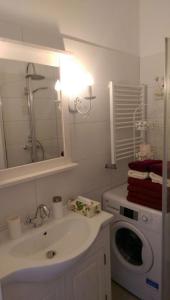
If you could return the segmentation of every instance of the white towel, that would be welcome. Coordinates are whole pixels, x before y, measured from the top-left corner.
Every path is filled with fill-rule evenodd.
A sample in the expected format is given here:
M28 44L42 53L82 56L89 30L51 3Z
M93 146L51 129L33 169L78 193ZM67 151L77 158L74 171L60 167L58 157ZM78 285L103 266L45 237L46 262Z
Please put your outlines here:
M163 183L163 177L156 174L152 172L151 173L150 171L149 176L151 179L153 183L158 183L162 185ZM167 187L170 187L170 179L167 179Z
M128 172L128 176L133 178L140 179L145 179L149 177L149 173L147 172L141 172L133 170L129 170Z
M162 176L160 176L152 172L150 172L149 175L150 179L151 177L152 182L162 184L163 180Z

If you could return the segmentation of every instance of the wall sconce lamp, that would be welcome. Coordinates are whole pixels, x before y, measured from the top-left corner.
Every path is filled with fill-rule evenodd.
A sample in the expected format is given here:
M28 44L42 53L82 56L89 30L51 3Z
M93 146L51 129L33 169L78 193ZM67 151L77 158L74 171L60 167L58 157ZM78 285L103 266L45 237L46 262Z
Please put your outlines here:
M54 89L56 90L57 94L57 100L60 101L61 99L61 85L60 80L57 80L55 83Z
M77 112L81 114L82 115L86 115L90 113L92 106L92 100L96 99L96 96L94 96L92 91L92 87L94 83L94 81L91 75L90 74L86 74L86 89L88 86L88 96L78 96L73 99L70 99L69 106L69 111L72 113L77 113Z
M80 64L75 57L70 55L66 57L62 57L60 62L61 64L60 68L61 74L61 88L62 92L69 100L69 111L72 113L79 113L82 115L86 115L90 113L92 105L92 100L96 99L96 98L93 94L92 87L94 83L94 82L93 78L91 74L87 72L83 65ZM84 93L87 93L87 95L84 96Z

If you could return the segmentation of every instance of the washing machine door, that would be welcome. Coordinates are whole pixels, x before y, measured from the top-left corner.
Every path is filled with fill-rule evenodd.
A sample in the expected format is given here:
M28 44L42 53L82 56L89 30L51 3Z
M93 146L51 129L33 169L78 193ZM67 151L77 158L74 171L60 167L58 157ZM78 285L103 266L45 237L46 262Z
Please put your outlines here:
M149 271L153 264L153 254L152 249L149 242L142 232L139 231L136 227L131 224L127 222L121 222L114 223L112 228L111 237L111 247L112 255L126 268L132 271L140 273L145 273Z

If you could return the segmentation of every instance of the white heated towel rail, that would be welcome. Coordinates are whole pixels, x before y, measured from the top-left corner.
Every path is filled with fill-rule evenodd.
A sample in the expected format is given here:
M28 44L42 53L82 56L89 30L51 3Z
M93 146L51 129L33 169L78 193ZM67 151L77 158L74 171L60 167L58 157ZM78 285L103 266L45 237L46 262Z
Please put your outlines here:
M136 153L139 149L139 145L144 142L145 138L144 132L140 131L136 131L136 126L137 122L145 120L146 109L145 102L145 85L129 85L115 84L111 81L109 82L110 102L110 122L111 144L111 165L116 166L117 161L128 158L132 158L135 157Z

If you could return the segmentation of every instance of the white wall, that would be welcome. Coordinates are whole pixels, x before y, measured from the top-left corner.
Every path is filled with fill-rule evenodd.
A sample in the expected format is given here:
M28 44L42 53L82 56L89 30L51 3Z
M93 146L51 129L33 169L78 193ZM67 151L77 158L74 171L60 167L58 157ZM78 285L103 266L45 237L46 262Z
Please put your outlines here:
M141 56L145 56L152 55L157 53L164 52L164 41L165 37L170 37L170 19L169 15L170 9L170 1L168 0L140 0L140 52Z
M122 51L109 49L84 43L66 38L64 40L66 50L69 50L76 54L81 61L92 74L95 80L94 93L97 97L94 101L92 111L89 117L85 118L78 115L70 115L70 131L72 154L73 159L78 162L78 167L74 170L61 174L37 180L32 182L1 190L0 191L0 224L4 223L7 216L18 214L24 219L25 215L33 213L38 203L51 203L52 196L56 194L61 194L65 200L77 195L81 194L101 200L101 193L112 186L115 186L125 181L127 177L127 162L122 162L118 165L118 169L113 171L104 168L106 162L108 162L110 157L109 144L109 111L108 106L109 102L108 85L109 80L135 83L139 82L139 57L128 52L136 53L138 42L137 36L138 24L137 20L132 15L138 15L136 0L120 1L108 1L109 6L105 5L105 10L102 14L103 7L97 5L97 11L95 12L94 7L90 11L90 4L95 1L78 2L72 1L71 4L77 7L78 3L85 3L86 8L80 16L77 12L73 14L73 9L71 6L72 15L71 19L69 8L60 7L61 3L67 3L62 1L56 10L52 7L48 0L48 9L45 9L41 1L24 1L25 6L19 5L19 1L4 1L0 6L2 10L8 9L8 12L22 12L22 18L28 13L30 18L31 10L27 7L31 2L32 8L33 18L44 19L46 11L46 19L53 22L59 19L65 23L59 29L66 34L84 38L96 43L105 44L105 46L114 46ZM40 27L36 26L34 31L34 24L19 25L19 19L15 19L16 26L12 23L4 24L0 28L1 34L7 36L57 47L57 39L55 39L56 25L50 30L43 31L44 24ZM108 19L106 8L114 14L118 13L117 18L112 18L111 12ZM82 28L80 28L80 22L76 23L77 17L81 19ZM123 31L128 24L132 30ZM110 30L109 33L100 29L104 27ZM42 10L40 15L37 11L37 7ZM98 20L96 27L93 18ZM9 19L9 15L5 15L4 19ZM120 2L124 5L122 7L118 6ZM89 21L91 26L86 26ZM17 11L13 4L17 5ZM55 3L51 0L51 5Z
M79 38L108 47L119 50L129 52L134 54L138 54L138 42L139 28L138 23L139 19L138 10L139 0L108 0L104 1L92 0L88 0L84 1L80 0L50 0L46 1L36 0L18 0L8 1L2 0L0 3L0 18L10 21L14 19L16 24L22 22L27 24L27 26L32 23L32 21L44 23L52 28L58 29L62 34L68 35Z

